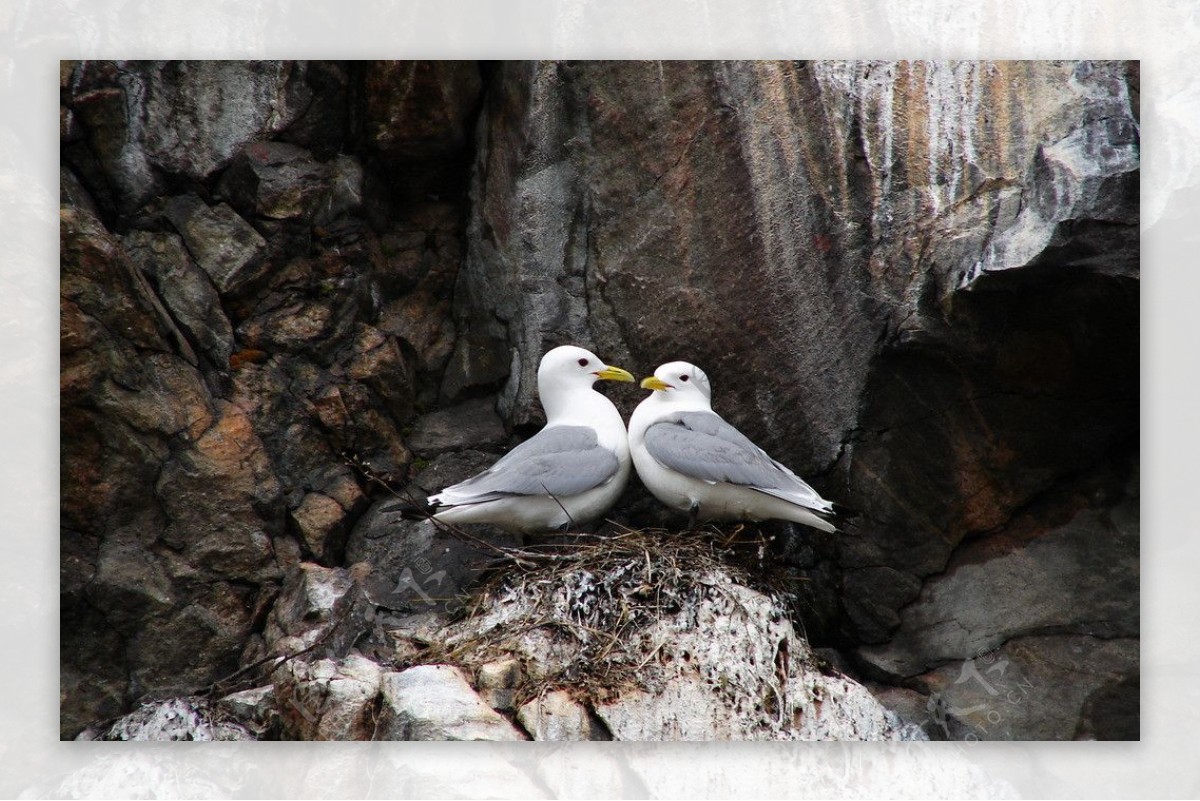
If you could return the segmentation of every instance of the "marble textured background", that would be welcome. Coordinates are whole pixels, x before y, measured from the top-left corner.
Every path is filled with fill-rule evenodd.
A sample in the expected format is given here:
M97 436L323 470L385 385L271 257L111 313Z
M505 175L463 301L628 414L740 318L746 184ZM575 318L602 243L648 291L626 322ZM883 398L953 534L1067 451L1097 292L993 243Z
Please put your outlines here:
M166 14L140 3L23 5L8 6L0 24L12 46L5 61L3 92L24 112L6 117L3 127L4 234L10 250L5 262L5 440L14 443L3 474L15 550L6 565L4 588L6 634L44 658L9 665L8 686L25 686L4 729L6 753L27 756L3 775L6 784L38 794L89 792L88 777L101 773L168 789L177 781L201 778L213 795L251 794L258 782L287 769L243 762L244 773L219 774L206 764L119 757L120 765L83 748L65 762L25 745L31 726L53 740L55 638L30 632L32 619L43 632L55 628L53 521L56 515L53 399L57 386L55 289L48 266L54 264L54 114L50 91L61 55L126 56L130 51L175 57L274 55L302 40L306 56L353 48L365 55L395 55L397 37L410 36L408 54L446 56L444 47L461 48L460 56L516 56L535 48L600 58L654 47L653 55L765 57L784 54L959 57L1088 55L1143 58L1144 191L1142 229L1146 236L1147 308L1153 310L1146 350L1147 511L1145 664L1148 708L1144 735L1153 749L1121 750L972 749L944 761L965 758L1023 791L1051 794L1082 786L1092 793L1138 794L1132 767L1152 775L1156 790L1171 795L1194 792L1196 778L1163 735L1181 725L1179 709L1195 709L1196 643L1176 635L1186 610L1196 609L1195 588L1183 584L1196 546L1184 536L1196 514L1175 499L1189 497L1187 473L1165 444L1168 436L1187 442L1184 411L1191 407L1173 382L1194 377L1194 364L1185 359L1182 315L1195 276L1166 266L1185 263L1195 239L1197 164L1197 86L1187 67L1187 42L1193 40L1198 21L1186 2L1144 8L1068 3L893 4L859 3L837 14L774 3L756 17L716 4L661 4L631 28L604 22L598 4L573 4L550 13L535 3L523 4L527 11L543 11L535 24L518 24L476 5L471 25L456 29L448 20L460 11L441 4L393 4L362 18L339 13L337 20L297 16L295 4L270 4L254 12L195 4ZM707 782L737 789L778 787L737 780L746 748L721 750L699 775ZM893 765L919 787L920 765L894 753L863 760L842 749L852 779ZM305 765L314 778L348 767L369 781L393 771L365 756L366 763ZM429 787L465 787L446 769L427 772L429 784L378 783L375 791L407 792ZM679 749L646 751L658 771L688 771L688 757ZM788 751L764 777L805 776L806 760ZM567 771L544 759L546 771Z

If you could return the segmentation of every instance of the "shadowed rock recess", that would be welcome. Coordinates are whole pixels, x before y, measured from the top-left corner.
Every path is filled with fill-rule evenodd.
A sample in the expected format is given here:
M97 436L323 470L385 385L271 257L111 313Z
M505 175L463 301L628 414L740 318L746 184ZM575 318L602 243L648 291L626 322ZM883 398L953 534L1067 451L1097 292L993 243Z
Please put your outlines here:
M1137 739L1139 730L1139 439L1138 64L1123 62L221 62L64 62L61 71L61 737L122 739L683 739L726 738ZM550 541L476 527L462 535L380 512L397 494L418 499L485 466L543 423L534 380L540 355L562 343L577 343L642 376L669 359L697 362L713 379L716 410L829 498L856 511L836 536L776 523L653 542L641 528L679 529L686 522L656 504L635 480L598 534ZM545 550L627 536L581 562L497 561L497 548ZM628 415L643 393L627 385L600 387Z

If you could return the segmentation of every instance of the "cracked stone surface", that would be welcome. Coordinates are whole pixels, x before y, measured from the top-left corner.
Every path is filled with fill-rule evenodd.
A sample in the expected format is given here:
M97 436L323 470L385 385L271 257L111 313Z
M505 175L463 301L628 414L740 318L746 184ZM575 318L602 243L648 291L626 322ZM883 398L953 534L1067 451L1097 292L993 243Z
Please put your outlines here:
M902 623L888 644L860 648L859 655L874 667L897 678L911 676L942 663L993 650L1014 636L1048 631L1069 632L1107 638L1136 637L1139 630L1138 503L1131 501L1101 510L1083 509L1065 525L1009 550L988 541L959 549L946 572L925 581L920 597L902 611Z

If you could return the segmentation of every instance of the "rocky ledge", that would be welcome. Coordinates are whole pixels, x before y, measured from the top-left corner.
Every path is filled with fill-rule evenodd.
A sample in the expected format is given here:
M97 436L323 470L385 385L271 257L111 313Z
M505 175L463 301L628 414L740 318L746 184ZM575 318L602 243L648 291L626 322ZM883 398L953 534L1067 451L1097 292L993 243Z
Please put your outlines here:
M722 546L708 533L627 532L575 542L508 550L478 596L464 600L458 612L402 608L362 563L348 570L301 563L288 576L268 624L258 668L232 680L253 685L230 693L220 682L207 694L148 703L121 719L85 730L82 739L153 740L292 739L315 740L927 740L924 732L881 705L866 688L826 663L796 631L786 599L767 588L752 589L747 571L722 559Z

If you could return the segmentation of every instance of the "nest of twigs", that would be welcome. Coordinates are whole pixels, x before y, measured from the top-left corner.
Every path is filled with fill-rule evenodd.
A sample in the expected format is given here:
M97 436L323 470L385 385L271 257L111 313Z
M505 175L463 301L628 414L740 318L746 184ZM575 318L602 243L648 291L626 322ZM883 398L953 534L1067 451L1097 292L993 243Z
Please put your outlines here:
M555 541L518 548L501 548L456 528L453 533L497 554L496 564L482 578L470 602L439 639L403 665L451 663L473 672L483 664L514 655L526 662L526 678L517 695L518 703L549 689L566 688L596 700L624 687L653 685L656 649L644 634L668 618L674 625L689 627L688 616L732 582L768 595L782 611L789 607L788 579L772 567L768 554L770 540L754 528L739 526L723 531L712 527L685 531L619 528L610 534L567 534ZM550 656L529 665L531 653Z

